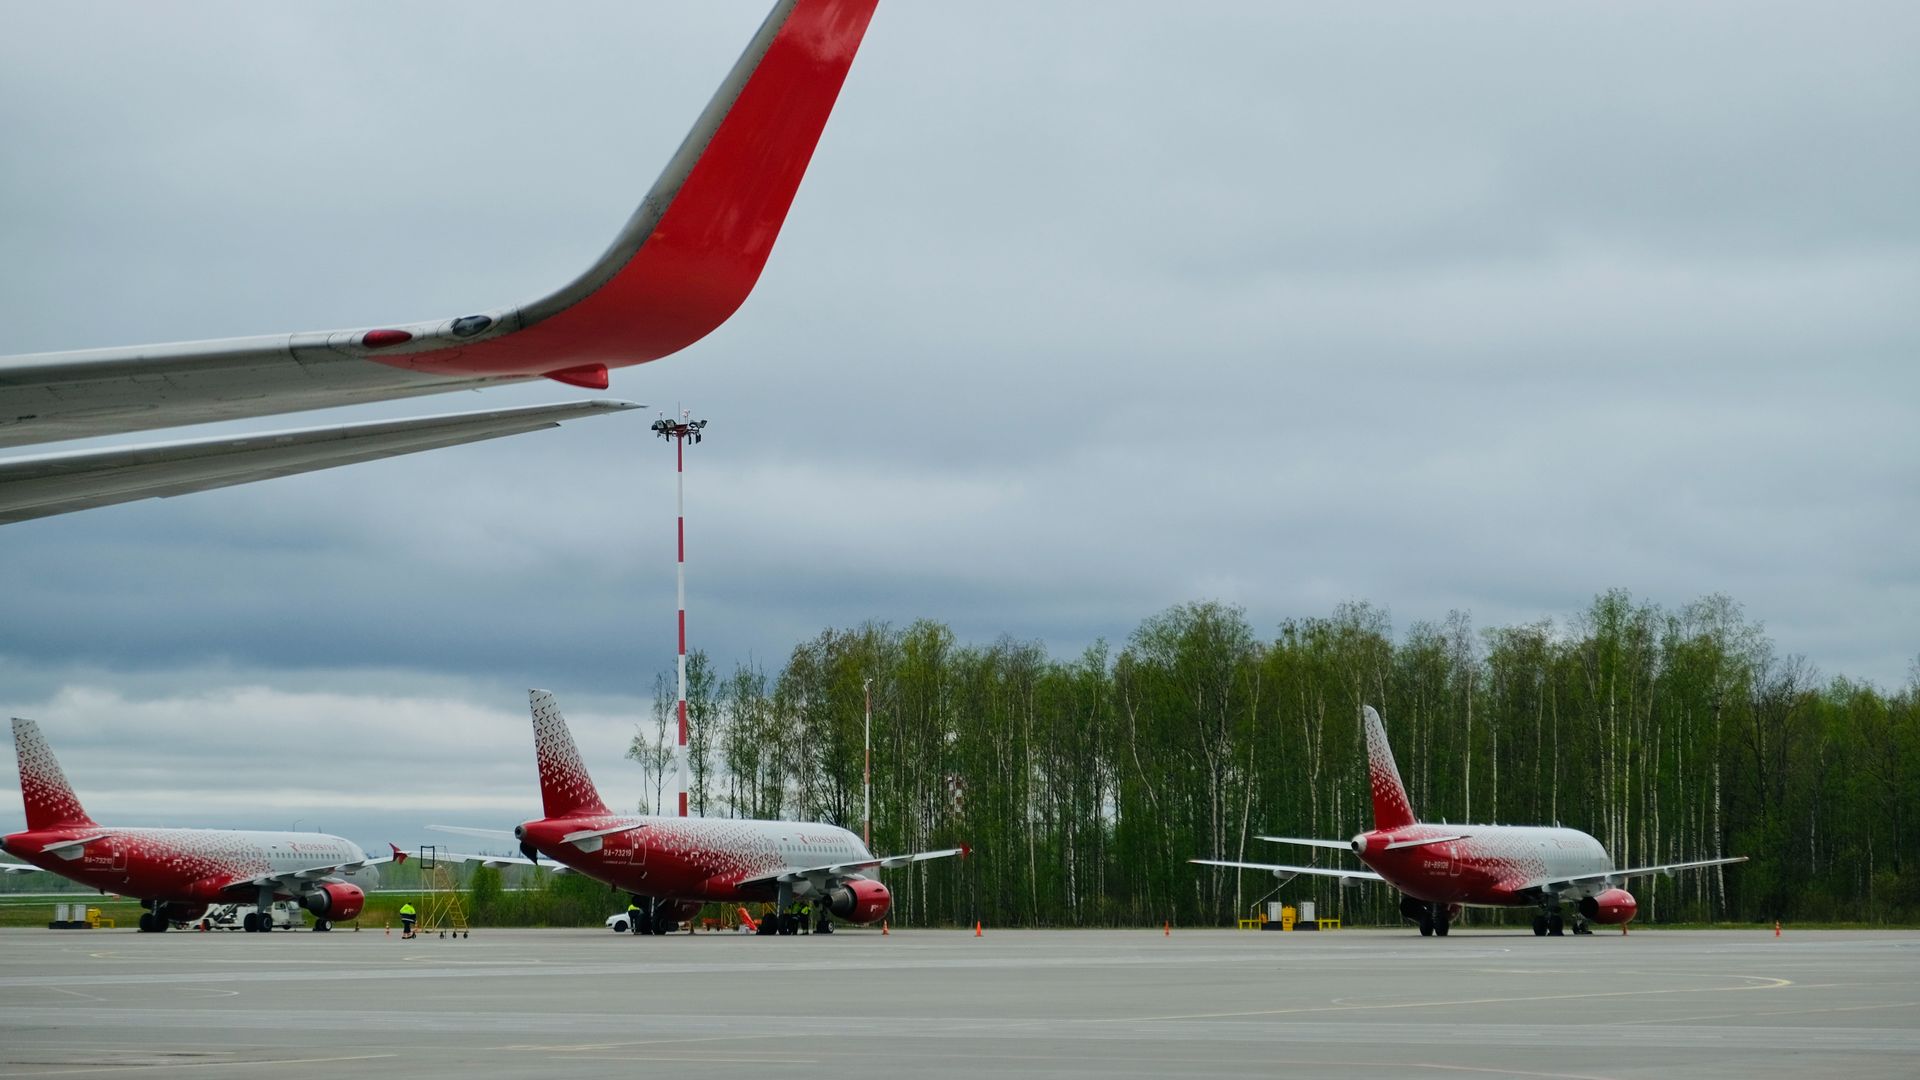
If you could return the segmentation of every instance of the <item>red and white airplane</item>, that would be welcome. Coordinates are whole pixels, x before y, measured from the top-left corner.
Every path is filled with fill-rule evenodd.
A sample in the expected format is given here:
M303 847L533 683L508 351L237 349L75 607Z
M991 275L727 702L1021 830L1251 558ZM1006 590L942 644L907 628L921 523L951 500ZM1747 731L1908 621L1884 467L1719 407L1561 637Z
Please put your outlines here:
M12 724L26 819L26 830L0 837L0 849L27 862L0 866L8 872L49 871L95 889L140 899L147 909L138 920L141 932L162 932L173 923L193 923L213 904L255 904L262 912L274 900L295 900L315 916L314 930L328 931L334 921L354 919L364 906L365 890L378 884L377 866L407 858L395 847L390 855L371 859L358 845L338 836L309 833L101 826L86 814L35 722L14 717ZM271 923L257 912L244 920L246 931L270 931Z
M420 323L0 358L0 448L379 401L540 378L591 389L607 389L609 368L646 363L690 346L722 324L748 296L767 260L878 0L779 0L630 219L597 261L563 287L533 301ZM0 524L143 498L169 496L529 430L529 422L635 407L618 401L504 411L190 441L0 460Z
M1347 841L1260 836L1269 842L1350 851L1372 871L1203 859L1190 860L1205 865L1268 871L1283 879L1302 874L1338 878L1344 884L1365 880L1385 882L1402 892L1401 913L1418 924L1422 936L1446 936L1450 923L1462 907L1535 907L1534 934L1562 936L1565 925L1560 905L1571 902L1575 907L1574 933L1589 933L1588 922L1623 926L1637 914L1637 901L1620 883L1629 878L1738 863L1746 857L1714 858L1617 870L1601 842L1579 830L1551 827L1422 824L1414 817L1380 718L1373 708L1363 706L1375 827Z
M541 856L631 894L642 910L633 927L636 933L669 933L706 903L775 902L779 915L760 922L760 934L793 934L801 928L798 918L787 911L792 901L805 900L816 909L816 932L831 932L830 916L866 925L887 917L892 894L870 872L964 854L959 848L880 858L873 855L856 835L836 826L805 822L615 815L602 803L551 692L533 689L530 696L537 763L544 804L542 817L519 824L512 832L447 826L428 826L439 831L518 842L524 858L460 854L442 856L491 866L538 865Z

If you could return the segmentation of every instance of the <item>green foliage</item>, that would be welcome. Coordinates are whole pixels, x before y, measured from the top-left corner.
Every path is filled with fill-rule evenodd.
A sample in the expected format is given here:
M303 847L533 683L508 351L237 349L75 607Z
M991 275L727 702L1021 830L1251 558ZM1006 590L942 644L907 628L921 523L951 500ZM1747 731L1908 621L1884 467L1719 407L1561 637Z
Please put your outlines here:
M747 666L703 679L700 745L716 759L704 783L709 816L820 818L860 831L863 683L873 681L873 849L882 853L971 844L974 859L923 865L891 875L898 922L1051 926L1223 923L1271 892L1271 878L1191 866L1194 855L1259 860L1302 857L1257 841L1258 834L1343 838L1371 825L1358 706L1382 710L1417 813L1432 821L1564 824L1594 833L1622 866L1746 853L1749 865L1635 883L1647 922L1795 919L1909 923L1920 917L1920 675L1895 693L1841 679L1822 686L1803 659L1778 657L1758 626L1720 595L1668 612L1614 590L1561 627L1548 622L1475 631L1464 614L1410 628L1399 642L1381 608L1345 603L1327 617L1289 620L1264 639L1238 608L1211 602L1180 605L1145 620L1116 655L1103 643L1064 661L1031 641L962 645L938 622L828 630L796 646L778 673ZM1397 921L1391 890L1295 880L1282 894L1358 923Z

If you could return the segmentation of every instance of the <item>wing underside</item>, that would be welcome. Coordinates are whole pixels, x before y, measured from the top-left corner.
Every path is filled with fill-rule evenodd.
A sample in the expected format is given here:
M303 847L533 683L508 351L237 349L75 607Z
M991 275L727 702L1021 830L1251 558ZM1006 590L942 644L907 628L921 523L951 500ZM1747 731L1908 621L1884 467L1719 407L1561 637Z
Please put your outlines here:
M638 408L623 401L587 401L273 432L248 435L0 459L0 525L149 498L163 498L541 430L568 420Z

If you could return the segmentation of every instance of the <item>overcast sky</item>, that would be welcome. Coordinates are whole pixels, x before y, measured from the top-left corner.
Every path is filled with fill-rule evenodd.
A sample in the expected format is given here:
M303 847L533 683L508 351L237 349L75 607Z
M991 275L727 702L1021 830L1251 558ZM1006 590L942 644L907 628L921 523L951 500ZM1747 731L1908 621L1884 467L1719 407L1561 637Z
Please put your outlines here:
M1398 628L1464 608L1480 626L1566 617L1612 586L1669 607L1721 590L1824 672L1904 685L1920 643L1920 63L1920 9L1911 4L942 4L883 0L758 290L727 326L679 356L614 374L613 395L709 416L711 439L689 452L690 633L721 662L778 662L821 627L933 617L980 643L1006 632L1069 654L1176 602L1212 598L1243 605L1261 633L1353 598L1388 607ZM40 719L92 813L118 822L323 827L372 845L436 820L507 827L536 809L525 688L555 689L610 804L632 805L642 781L620 753L673 646L672 453L645 430L651 411L397 461L0 527L0 709ZM765 0L542 8L447 3L11 5L0 52L0 354L380 324L493 308L544 293L596 257L627 217L766 11ZM225 426L237 430L583 398L583 391L547 384ZM18 796L0 790L0 829L19 822Z

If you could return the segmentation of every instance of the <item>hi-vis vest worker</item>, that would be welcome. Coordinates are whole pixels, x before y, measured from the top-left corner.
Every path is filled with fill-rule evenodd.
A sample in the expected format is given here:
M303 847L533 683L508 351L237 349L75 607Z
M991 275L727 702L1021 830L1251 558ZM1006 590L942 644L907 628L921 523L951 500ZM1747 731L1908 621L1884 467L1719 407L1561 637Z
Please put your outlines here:
M404 903L400 909L400 914L403 925L403 938L412 936L416 918L416 911L411 903Z

